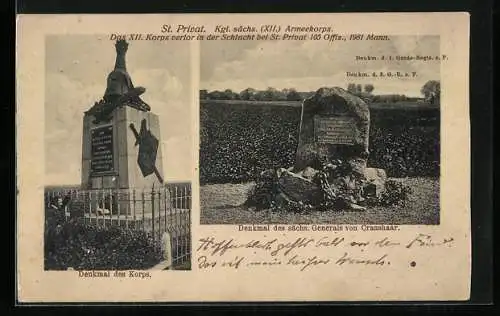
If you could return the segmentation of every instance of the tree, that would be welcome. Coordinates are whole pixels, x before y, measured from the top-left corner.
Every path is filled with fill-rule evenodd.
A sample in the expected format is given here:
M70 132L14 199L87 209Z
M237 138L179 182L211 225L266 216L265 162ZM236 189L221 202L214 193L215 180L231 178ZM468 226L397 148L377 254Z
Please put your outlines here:
M292 88L290 89L288 89L286 93L286 100L291 101L301 101L302 99L301 95L294 89Z
M239 98L239 96L230 89L226 89L223 93L223 95L224 99L229 100L233 100Z
M347 87L347 91L354 94L355 92L356 94L356 84L352 83L349 83Z
M259 90L258 90L254 93L253 98L254 96L254 100L259 101L264 101L266 100L266 96L265 91Z
M421 94L423 94L426 101L430 104L438 104L440 100L440 81L436 80L428 80L420 90Z
M279 91L276 89L272 87L269 87L264 91L263 96L264 100L269 101L277 100L279 99L278 94Z
M365 84L364 89L365 92L369 94L371 94L372 93L374 89L374 85L372 84Z
M220 91L216 90L214 91L210 91L212 92L208 93L208 99L213 100L220 100L224 99L224 93Z
M202 100L207 99L208 95L208 91L206 90L200 90L200 94L199 96L200 100Z
M361 94L363 90L362 86L361 84L357 84L356 88L356 92L357 94Z
M304 100L313 96L314 96L315 92L316 91L310 91L308 92L298 92L300 96L300 100Z
M280 90L276 90L275 93L273 100L278 101L283 101L287 100L287 94L283 92L285 91Z
M255 100L255 98L256 90L252 88L248 88L240 92L240 99L243 100Z

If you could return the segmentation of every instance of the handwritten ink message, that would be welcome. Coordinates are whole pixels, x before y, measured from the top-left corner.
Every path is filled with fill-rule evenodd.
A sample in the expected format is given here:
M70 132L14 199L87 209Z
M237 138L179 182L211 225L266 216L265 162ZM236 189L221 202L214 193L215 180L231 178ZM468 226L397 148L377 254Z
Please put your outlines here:
M213 236L203 237L198 240L197 250L198 256L196 264L200 270L207 270L221 268L242 269L263 266L271 267L288 266L296 267L300 271L305 271L320 266L330 265L339 266L358 265L384 267L391 267L391 249L399 249L405 251L411 251L415 249L421 249L443 247L452 247L455 240L451 237L439 237L420 233L410 238L398 240L388 236L372 239L360 237L348 237L340 235L315 237L298 237L288 241L285 237L269 237L250 239L241 238L219 239Z

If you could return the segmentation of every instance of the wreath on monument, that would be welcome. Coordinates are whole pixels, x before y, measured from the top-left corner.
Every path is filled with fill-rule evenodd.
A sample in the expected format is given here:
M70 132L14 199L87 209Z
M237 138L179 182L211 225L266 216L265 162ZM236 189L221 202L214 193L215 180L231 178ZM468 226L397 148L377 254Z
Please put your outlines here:
M291 169L272 169L262 172L255 185L249 193L245 204L251 210L278 210L302 213L314 211L326 211L330 210L341 211L345 210L358 211L364 211L367 206L399 206L405 203L413 190L399 181L389 179L385 183L385 190L379 195L371 194L368 189L370 184L363 175L354 171L351 164L347 161L337 160L335 162L323 163L320 170L307 167L300 173L292 174ZM315 195L316 199L307 201L295 198L286 192L280 183L280 179L287 176L292 176L317 187L319 194Z

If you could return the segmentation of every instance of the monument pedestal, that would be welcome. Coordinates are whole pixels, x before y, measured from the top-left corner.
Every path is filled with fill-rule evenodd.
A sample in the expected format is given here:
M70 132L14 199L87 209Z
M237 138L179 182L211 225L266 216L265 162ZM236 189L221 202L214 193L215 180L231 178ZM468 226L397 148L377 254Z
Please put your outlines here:
M128 43L123 40L118 40L115 45L117 55L114 70L110 72L107 78L107 85L103 98L86 112L83 119L83 126L81 188L88 191L91 210L113 215L118 214L136 215L136 211L141 214L148 213L154 213L154 209L159 209L163 184L162 152L161 148L160 129L158 116L150 112L150 107L140 97L146 90L142 87L134 87L126 68L125 56L128 48ZM163 200L168 200L163 189L164 196Z
M140 111L131 107L124 106L114 110L111 122L95 124L93 115L85 115L83 121L82 176L82 189L144 189L162 186L163 181L162 156L159 121L158 116L151 112Z
M97 191L92 207L94 211L101 207L114 214L129 215L147 213L152 213L153 208L159 209L159 191L153 193L153 188L161 188L163 184L162 156L159 121L158 116L150 112L140 111L131 107L124 106L114 110L112 119L106 123L95 124L93 115L85 115L83 121L82 176L82 189L102 191L102 198ZM155 199L151 196L156 193Z

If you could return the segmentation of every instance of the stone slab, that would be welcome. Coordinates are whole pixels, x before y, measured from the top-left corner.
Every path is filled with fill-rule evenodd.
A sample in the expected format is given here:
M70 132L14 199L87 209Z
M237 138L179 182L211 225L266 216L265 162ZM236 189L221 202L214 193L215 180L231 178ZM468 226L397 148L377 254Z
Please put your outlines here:
M278 186L280 191L284 194L290 199L296 201L300 201L311 204L316 204L322 199L322 195L321 188L311 181L301 176L288 171L283 171L279 177L278 182Z

